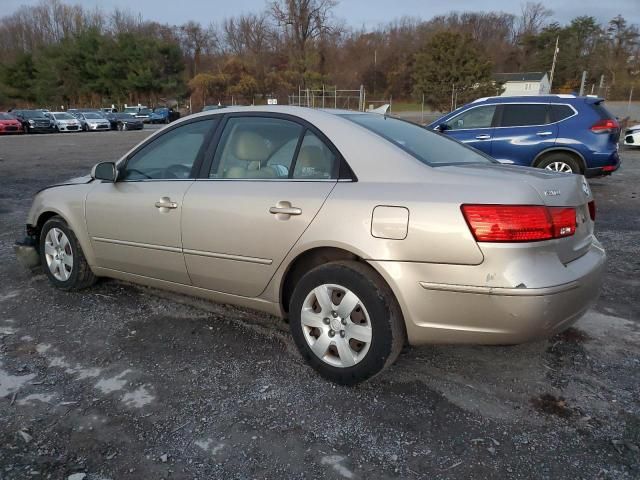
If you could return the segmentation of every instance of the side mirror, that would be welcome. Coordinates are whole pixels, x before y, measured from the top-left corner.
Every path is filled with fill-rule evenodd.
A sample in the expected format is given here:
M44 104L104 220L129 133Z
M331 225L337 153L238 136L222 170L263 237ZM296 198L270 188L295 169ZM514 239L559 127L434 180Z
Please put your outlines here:
M436 126L436 130L440 132L444 132L447 130L451 129L451 128L448 124L444 123L440 124L439 124Z
M92 168L91 175L92 179L107 181L105 182L115 183L117 179L117 170L115 162L102 162L97 164Z

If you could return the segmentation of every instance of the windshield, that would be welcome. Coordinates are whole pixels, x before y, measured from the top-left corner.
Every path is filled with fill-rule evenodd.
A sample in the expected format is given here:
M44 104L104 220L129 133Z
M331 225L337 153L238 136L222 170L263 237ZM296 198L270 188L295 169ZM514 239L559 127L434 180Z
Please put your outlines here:
M84 113L84 117L87 119L104 119L104 118L101 114L95 113Z
M8 113L0 112L0 120L13 120L16 118L12 116L12 115Z
M125 113L118 113L113 115L115 116L113 117L120 119L128 119L130 120L134 118L131 114Z
M136 107L126 107L124 110L125 113L132 113L134 114L138 112L138 108Z
M443 135L431 132L416 124L394 118L376 114L344 114L343 117L371 131L409 153L417 159L428 165L443 165L477 163L496 163L496 161L476 150L462 144Z
M152 113L152 111L151 110L147 108L148 109L142 109L139 111L139 115L140 114L148 115Z
M25 118L29 119L42 118L47 118L43 111L23 111L22 114Z
M55 119L60 120L73 120L76 118L71 115L67 113L54 113L53 115Z

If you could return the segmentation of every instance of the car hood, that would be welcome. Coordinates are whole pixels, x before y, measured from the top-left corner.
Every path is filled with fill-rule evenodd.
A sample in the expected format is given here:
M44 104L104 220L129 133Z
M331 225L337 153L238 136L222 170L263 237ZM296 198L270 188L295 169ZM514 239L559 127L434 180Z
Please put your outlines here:
M92 177L89 175L79 177L75 177L57 184L50 185L38 191L38 193L45 190L56 187L74 185L85 184L89 183L93 181Z

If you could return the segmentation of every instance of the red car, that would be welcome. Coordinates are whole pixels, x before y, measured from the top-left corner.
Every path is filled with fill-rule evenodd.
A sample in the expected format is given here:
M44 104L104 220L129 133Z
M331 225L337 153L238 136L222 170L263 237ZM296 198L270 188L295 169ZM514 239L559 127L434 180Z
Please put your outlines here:
M14 133L19 134L24 132L21 122L9 113L5 112L0 112L0 134L5 134Z

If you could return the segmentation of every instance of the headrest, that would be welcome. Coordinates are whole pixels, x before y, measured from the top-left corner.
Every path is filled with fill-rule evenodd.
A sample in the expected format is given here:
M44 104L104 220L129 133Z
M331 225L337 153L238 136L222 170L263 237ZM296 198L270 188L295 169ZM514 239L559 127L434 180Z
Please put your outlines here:
M294 174L297 176L311 178L328 178L331 173L331 159L324 154L321 148L317 146L308 145L301 147L296 164Z
M239 131L234 134L235 139L234 150L234 155L238 160L252 162L256 161L261 162L265 160L269 157L269 150L268 145L263 137L253 132L247 131Z

